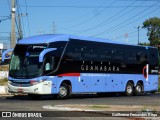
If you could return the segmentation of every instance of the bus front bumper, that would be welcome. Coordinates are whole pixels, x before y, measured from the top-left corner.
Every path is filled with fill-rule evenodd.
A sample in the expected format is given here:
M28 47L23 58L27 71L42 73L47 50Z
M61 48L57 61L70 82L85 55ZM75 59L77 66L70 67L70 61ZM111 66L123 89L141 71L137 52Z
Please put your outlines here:
M51 94L52 82L50 81L43 81L45 82L41 82L35 85L30 86L28 87L14 86L10 83L8 83L8 92L11 93L20 93L24 94L22 93L27 94Z

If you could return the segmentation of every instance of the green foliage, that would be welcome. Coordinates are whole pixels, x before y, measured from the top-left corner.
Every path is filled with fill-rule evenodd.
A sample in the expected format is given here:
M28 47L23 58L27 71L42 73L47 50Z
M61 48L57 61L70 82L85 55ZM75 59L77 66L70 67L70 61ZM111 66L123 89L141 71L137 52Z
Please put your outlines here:
M145 43L139 43L139 45L146 46L150 46L150 43L143 42Z
M8 79L6 78L2 79L0 79L0 86L4 86L7 85Z
M160 44L160 18L156 17L152 18L147 19L149 20L144 21L142 29L143 28L148 30L147 35L149 37L148 40L150 41L150 45L153 46L158 47L158 44Z
M94 105L89 107L93 108L98 109L111 108L109 106L103 105Z

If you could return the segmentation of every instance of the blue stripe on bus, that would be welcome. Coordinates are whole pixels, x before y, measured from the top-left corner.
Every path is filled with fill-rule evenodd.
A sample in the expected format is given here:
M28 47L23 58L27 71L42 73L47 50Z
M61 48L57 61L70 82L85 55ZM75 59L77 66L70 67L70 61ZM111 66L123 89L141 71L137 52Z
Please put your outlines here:
M150 91L157 90L158 86L158 75L149 75L148 81L142 76L144 75L136 74L104 74L82 73L81 76L73 76L75 77L67 76L59 77L55 76L53 80L48 77L48 79L52 80L54 85L52 88L52 93L58 93L59 89L59 87L64 80L68 80L71 82L72 86L72 93L89 92L124 92L125 90L126 85L129 80L131 80L134 82L134 86L136 86L136 85L139 80L143 81L144 87L144 92Z
M126 85L129 80L132 80L134 84L135 87L137 83L139 80L143 80L144 92L157 90L158 88L158 75L149 75L148 81L144 78L142 74L110 74L92 73L81 73L80 76L65 76L61 77L57 76L45 76L36 78L28 79L24 79L22 80L18 79L14 79L10 77L9 76L9 80L14 81L24 82L28 82L31 80L43 80L52 81L52 85L51 92L52 94L56 94L59 92L59 88L61 84L64 80L68 80L71 82L72 88L72 93L92 92L124 92L125 90Z

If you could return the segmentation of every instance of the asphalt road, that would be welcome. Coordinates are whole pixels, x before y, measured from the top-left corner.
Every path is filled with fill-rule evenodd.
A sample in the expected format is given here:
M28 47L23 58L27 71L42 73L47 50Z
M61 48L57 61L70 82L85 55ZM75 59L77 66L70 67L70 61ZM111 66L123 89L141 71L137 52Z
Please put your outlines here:
M50 110L46 110L42 108L42 106L49 105L55 105L74 104L83 104L102 105L142 105L160 106L160 93L155 93L157 94L145 94L141 96L131 96L131 97L115 95L110 95L103 97L99 97L96 95L73 95L72 98L71 98L67 100L61 100L55 99L51 96L45 96L43 97L39 100L33 100L31 99L27 96L0 96L0 111L52 111ZM91 114L89 113L84 113L86 114ZM83 113L80 113L81 116ZM98 117L100 116L98 115L97 115ZM102 116L103 118L103 115Z
M115 95L111 95L103 97L99 97L96 95L76 95L72 96L72 98L65 100L61 100L55 99L51 96L45 96L43 97L39 100L33 100L31 99L27 96L0 96L0 110L14 110L18 111L20 110L24 111L26 110L39 111L43 111L42 106L47 105L55 105L74 104L89 104L102 105L100 104L109 105L153 105L160 106L160 93L155 93L157 94L145 94L141 96L131 96L131 97Z

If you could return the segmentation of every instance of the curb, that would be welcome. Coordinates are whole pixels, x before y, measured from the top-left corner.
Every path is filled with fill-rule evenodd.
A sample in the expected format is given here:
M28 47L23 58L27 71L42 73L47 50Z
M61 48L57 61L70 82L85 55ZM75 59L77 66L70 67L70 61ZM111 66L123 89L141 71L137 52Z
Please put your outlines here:
M102 110L100 110L86 109L81 108L83 109L80 108L76 108L66 107L60 105L54 106L50 105L46 105L41 107L44 109L48 109L52 110L65 111L63 110L68 111L85 111L83 112L87 111L85 112L89 111L93 111L91 112L97 111L95 112L100 111Z

